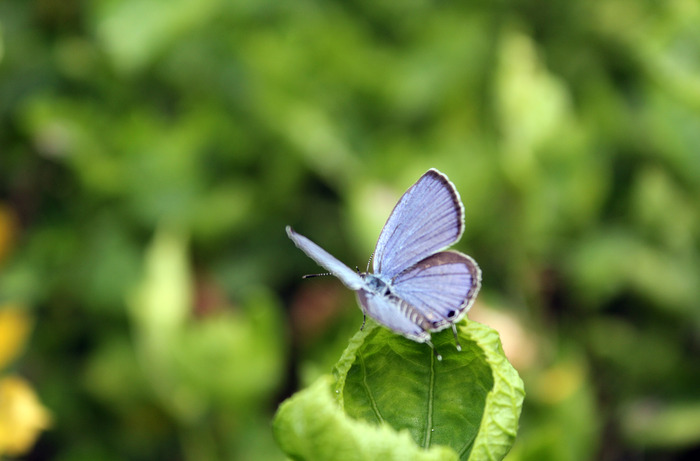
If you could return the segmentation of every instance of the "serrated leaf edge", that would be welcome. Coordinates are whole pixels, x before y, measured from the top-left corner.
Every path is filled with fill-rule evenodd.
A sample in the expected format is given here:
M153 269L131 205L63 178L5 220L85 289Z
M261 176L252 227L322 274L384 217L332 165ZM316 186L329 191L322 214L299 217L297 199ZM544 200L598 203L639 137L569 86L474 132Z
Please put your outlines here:
M477 435L474 440L469 460L499 460L503 459L512 446L517 432L519 419L525 394L523 381L504 354L498 332L486 326L470 320L467 325L461 327L479 346L484 352L488 363L491 364L494 381L493 388L487 395L483 418ZM504 434L507 438L493 437L494 433ZM503 407L508 407L508 411L501 411ZM503 440L500 444L499 439Z

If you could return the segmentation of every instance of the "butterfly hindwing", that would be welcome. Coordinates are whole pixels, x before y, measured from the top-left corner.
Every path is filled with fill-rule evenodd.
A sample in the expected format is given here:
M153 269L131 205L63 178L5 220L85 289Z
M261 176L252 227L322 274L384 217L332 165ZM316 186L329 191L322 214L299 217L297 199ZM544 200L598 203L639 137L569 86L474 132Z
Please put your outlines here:
M357 297L364 313L391 330L417 342L426 342L430 340L430 335L426 330L430 327L430 323L423 315L410 305L396 296L385 296L362 289L357 292Z
M446 251L437 253L426 258L395 276L391 283L392 291L395 295L408 303L431 320L431 331L441 330L452 323L458 322L464 316L471 306L480 288L481 282L481 272L475 261L468 256L456 251Z
M458 193L447 177L434 168L426 172L401 198L393 210L380 235L375 249L373 266L374 272L388 277L392 277L431 255L451 245L460 238L464 227L464 216L463 207Z

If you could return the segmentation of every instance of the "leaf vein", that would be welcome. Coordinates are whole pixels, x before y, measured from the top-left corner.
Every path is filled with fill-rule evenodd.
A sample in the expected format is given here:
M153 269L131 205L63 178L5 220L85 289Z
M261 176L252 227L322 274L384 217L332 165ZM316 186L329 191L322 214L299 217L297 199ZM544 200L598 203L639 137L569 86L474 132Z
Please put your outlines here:
M380 412L376 401L373 395L369 385L367 381L367 370L364 359L362 353L358 353L358 357L360 360L363 378L362 379L363 386L367 395L367 398L371 405L373 411L380 424L384 423L384 419Z

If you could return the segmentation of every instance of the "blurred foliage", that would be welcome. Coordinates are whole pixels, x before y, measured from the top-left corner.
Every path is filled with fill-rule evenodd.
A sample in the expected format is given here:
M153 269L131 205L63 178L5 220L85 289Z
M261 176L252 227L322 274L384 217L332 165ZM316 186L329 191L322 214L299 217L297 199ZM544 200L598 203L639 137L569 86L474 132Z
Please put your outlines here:
M363 266L397 197L430 166L447 173L465 200L468 228L457 248L475 257L484 271L484 288L469 317L498 329L528 394L511 460L646 459L696 459L700 449L700 5L696 1L640 2L635 0L470 3L408 2L327 2L100 0L92 1L0 1L0 305L22 305L35 323L22 353L1 372L30 384L54 418L28 457L32 459L282 459L272 441L270 420L280 400L330 370L361 321L352 296L333 280L299 281L299 276L318 269L285 238L284 224L290 224L347 263Z

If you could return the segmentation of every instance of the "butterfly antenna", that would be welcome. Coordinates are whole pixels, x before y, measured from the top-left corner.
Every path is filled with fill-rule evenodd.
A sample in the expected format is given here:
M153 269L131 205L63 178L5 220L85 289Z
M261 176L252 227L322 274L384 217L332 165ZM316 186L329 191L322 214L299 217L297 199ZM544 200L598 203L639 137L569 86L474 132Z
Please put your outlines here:
M442 357L437 351L435 347L430 340L425 340L426 344L430 347L433 352L435 356L438 361L442 361Z
M453 332L456 345L456 349L459 351L463 350L459 341L458 336L456 325L453 323L451 324Z
M366 272L369 273L370 265L371 262L373 258L374 254L374 252L371 253L373 254L371 254L367 265L367 269Z
M366 315L363 311L363 322L360 329L362 331L364 329L366 322Z
M318 274L308 274L301 277L304 279L312 278L322 276L334 275L331 273L320 273Z

